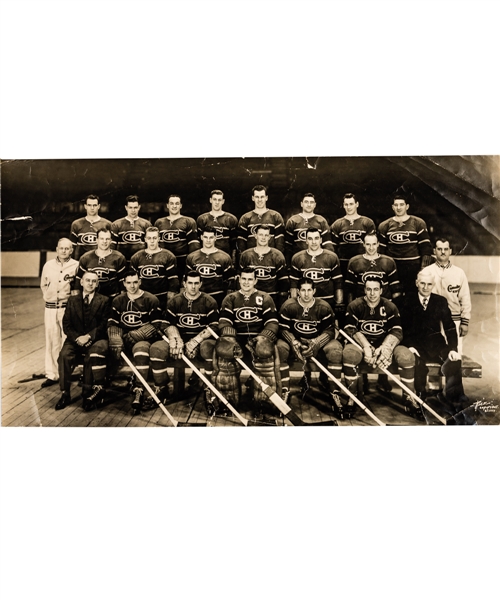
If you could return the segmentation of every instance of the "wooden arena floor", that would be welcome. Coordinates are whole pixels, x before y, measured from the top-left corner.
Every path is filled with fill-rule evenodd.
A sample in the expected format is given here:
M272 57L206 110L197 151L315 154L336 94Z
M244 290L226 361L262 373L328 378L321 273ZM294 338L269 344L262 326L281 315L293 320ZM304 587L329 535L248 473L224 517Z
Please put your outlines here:
M72 387L73 404L62 411L53 410L61 394L57 385L41 389L41 379L22 381L44 372L44 345L43 304L40 291L35 288L3 288L1 309L2 354L2 426L7 427L146 427L171 426L168 418L159 408L136 416L131 413L131 397L124 392L114 391L109 394L106 407L87 413L82 410L77 377ZM464 388L472 404L466 412L473 422L481 425L500 424L500 382L499 371L500 321L499 290L493 285L472 285L472 297L473 315L469 334L465 341L465 354L482 365L482 379L464 379ZM170 403L167 408L175 419L192 425L226 427L243 425L233 417L209 418L205 410L203 397L190 392L188 387L185 395ZM295 373L292 379L292 397L289 404L305 423L327 422L334 419L326 396L315 387L306 395L301 394L298 385L301 373ZM401 394L398 388L385 398L376 392L374 378L370 375L370 392L365 398L365 404L380 420L389 425L425 425L406 416L401 405ZM339 421L338 426L377 426L370 417L358 409L356 416L350 421ZM263 426L287 424L286 420L268 415L265 421L258 422ZM241 411L244 417L252 419L254 415L242 405ZM438 423L429 415L428 424Z

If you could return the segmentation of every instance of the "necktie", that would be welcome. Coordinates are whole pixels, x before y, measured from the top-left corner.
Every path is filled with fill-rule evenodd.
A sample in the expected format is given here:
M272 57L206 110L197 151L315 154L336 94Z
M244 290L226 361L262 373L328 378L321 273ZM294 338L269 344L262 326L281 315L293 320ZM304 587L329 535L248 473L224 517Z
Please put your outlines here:
M84 297L84 303L87 307L89 304L89 297L90 296L86 295Z
M423 298L422 303L422 304L424 311L426 310L429 299L427 297Z

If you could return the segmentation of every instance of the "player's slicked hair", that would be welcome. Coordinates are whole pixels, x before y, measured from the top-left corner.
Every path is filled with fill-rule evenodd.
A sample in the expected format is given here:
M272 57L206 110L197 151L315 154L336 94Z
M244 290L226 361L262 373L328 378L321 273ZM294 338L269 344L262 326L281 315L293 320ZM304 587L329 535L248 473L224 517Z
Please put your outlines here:
M318 228L314 227L309 227L306 231L306 240L310 233L316 233L316 232L320 234L320 237L322 237L322 233Z
M396 191L389 195L389 199L394 203L395 200L401 200L405 201L406 204L409 204L410 194L406 192L400 191Z
M267 196L267 190L266 186L265 186L261 184L254 186L252 189L252 195L257 191L265 191Z
M110 227L108 226L103 226L96 230L96 238L98 238L100 233L103 232L110 233L111 236L112 234L112 232Z
M362 239L363 243L364 243L367 237L372 236L376 238L377 242L379 241L378 238L378 236L376 232L368 232L364 234L363 233Z
M257 232L259 230L265 230L269 232L270 234L271 230L271 229L269 225L265 223L261 223L255 227L255 232Z
M133 277L137 276L140 280L140 276L139 273L135 270L132 268L130 267L126 269L122 276L122 280L123 282L125 281L127 277Z
M240 270L240 275L244 273L253 275L256 277L255 269L254 268L250 266L246 266Z
M130 195L126 197L126 204L128 204L130 202L135 202L139 203L139 197L136 195Z
M154 226L147 227L145 233L158 233L159 235L159 228Z
M452 244L449 238L445 236L441 236L437 238L436 238L434 243L434 247L435 249L438 242L444 243L443 244L447 242L449 245L450 249L452 248Z
M99 204L100 201L98 196L96 195L91 194L87 196L85 200L85 205L87 202L87 200L97 200Z
M175 194L170 194L168 198L167 203L173 198L179 198L180 202L182 203L181 195L173 193Z
M190 270L184 274L183 279L184 282L187 282L188 277L195 278L199 278L201 283L202 279L202 278L199 272L195 270Z
M215 189L217 190L212 190L210 194L210 198L215 195L222 195L223 197L223 192L221 190Z
M315 200L315 198L314 194L310 193L305 193L303 196L303 201L306 198L313 198L311 199Z
M317 287L315 282L313 280L306 278L301 278L298 282L298 289L300 290L301 287L306 284L311 286L313 290L316 290Z
M343 200L349 199L353 199L356 202L358 202L354 194L352 193L347 193L343 196Z
M379 283L380 289L382 289L382 283L380 279L380 278L373 276L367 276L364 281L364 287L366 287L366 284L369 282Z
M205 233L213 233L215 236L217 232L216 230L213 226L209 225L208 225L204 227L203 228L201 231L201 235L203 235Z

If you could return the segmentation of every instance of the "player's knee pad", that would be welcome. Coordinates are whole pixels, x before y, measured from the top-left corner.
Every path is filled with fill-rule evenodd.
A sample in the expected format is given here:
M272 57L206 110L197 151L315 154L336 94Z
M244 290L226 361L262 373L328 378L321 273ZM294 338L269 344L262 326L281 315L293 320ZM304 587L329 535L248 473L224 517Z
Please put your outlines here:
M90 348L90 353L93 354L106 355L108 350L108 341L103 339L95 342L94 342Z
M359 365L363 358L363 352L357 347L352 344L347 344L343 350L342 357L342 361L344 365L355 365L353 366Z
M286 341L279 339L276 345L278 350L280 363L284 363L288 362L288 360L290 353L290 347Z
M154 343L151 345L149 350L151 359L163 361L166 361L168 356L168 343L162 340Z
M327 359L328 364L334 365L338 365L342 364L343 351L342 346L338 340L332 340L326 344L323 349L325 355Z
M145 361L149 361L150 343L145 341L142 341L135 343L132 349L132 353L136 361L140 364L145 364Z
M209 339L205 340L203 340L200 345L200 355L202 359L207 360L212 360L213 352L215 345L215 340Z
M404 369L409 368L413 368L415 365L415 356L407 347L403 346L397 346L394 350L394 358L398 367Z

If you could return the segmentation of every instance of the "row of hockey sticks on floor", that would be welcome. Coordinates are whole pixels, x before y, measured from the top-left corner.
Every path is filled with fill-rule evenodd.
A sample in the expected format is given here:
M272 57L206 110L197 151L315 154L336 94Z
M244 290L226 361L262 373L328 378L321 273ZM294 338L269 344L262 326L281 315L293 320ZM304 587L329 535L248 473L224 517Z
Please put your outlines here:
M447 424L446 420L438 414L429 406L425 402L420 399L418 395L409 388L397 377L393 374L386 368L382 368L381 371L389 377L404 391L413 399L419 404L427 410L439 420L443 425ZM358 348L363 351L360 345L344 331L340 328L336 327L340 334L344 336L349 342Z
M280 411L288 420L293 426L324 426L336 425L335 421L320 422L314 423L305 423L278 394L255 373L251 370L241 358L234 357L235 359L245 371L247 371L249 374L260 387L264 393L269 399ZM209 326L207 329L214 338L218 339L219 337Z

